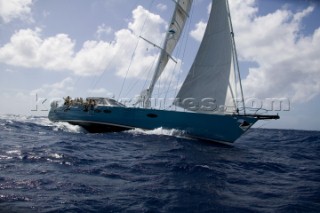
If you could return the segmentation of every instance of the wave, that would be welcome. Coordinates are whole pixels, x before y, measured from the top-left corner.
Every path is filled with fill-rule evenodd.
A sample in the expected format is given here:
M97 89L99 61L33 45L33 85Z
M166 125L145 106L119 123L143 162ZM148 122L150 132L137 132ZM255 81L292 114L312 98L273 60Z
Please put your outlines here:
M81 126L75 125L70 124L65 122L50 122L52 123L51 127L52 126L54 131L62 131L74 133L82 133L86 132Z
M25 125L35 125L43 127L49 127L53 129L55 131L61 131L73 133L85 133L86 131L85 129L80 126L76 125L73 125L66 122L54 122L50 121L47 117L41 116L36 116L18 115L8 114L6 115L0 115L0 120L4 121L5 122L1 122L0 121L1 125L9 124L22 123ZM126 131L128 133L135 135L161 135L179 137L185 137L183 131L175 129L166 129L161 127L151 130L145 130L138 128Z
M161 127L151 130L145 130L138 128L136 128L131 130L125 131L127 132L134 135L162 135L169 136L180 137L184 137L184 131L179 130L175 129L166 129Z
M14 115L10 114L8 115L0 115L0 120L4 121L4 124L2 121L1 124L3 126L6 124L22 123L26 125L36 125L44 127L49 127L53 129L55 131L62 131L74 133L82 133L86 132L83 128L77 125L72 125L66 122L54 122L50 121L47 117L41 116L34 116L18 115Z

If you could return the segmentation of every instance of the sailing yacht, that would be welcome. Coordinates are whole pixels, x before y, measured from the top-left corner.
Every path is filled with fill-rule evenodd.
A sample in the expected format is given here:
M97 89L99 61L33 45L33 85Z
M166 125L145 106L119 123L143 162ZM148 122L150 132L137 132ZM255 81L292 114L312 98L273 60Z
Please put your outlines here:
M127 106L111 98L91 97L85 102L81 100L73 100L67 99L63 105L59 106L57 102L52 102L50 111L48 116L51 121L62 121L81 126L91 132L107 132L120 131L138 128L148 130L158 128L173 129L180 130L187 137L225 143L233 143L257 121L263 119L279 119L279 115L247 114L243 94L232 25L229 8L228 0L212 0L212 7L204 36L192 65L175 99L172 104L176 106L176 110L166 110L151 108L151 100L154 88L169 60L174 60L172 54L181 35L194 0L176 0L175 7L159 56L149 87L141 92L137 102L134 106ZM149 41L141 37L145 42Z

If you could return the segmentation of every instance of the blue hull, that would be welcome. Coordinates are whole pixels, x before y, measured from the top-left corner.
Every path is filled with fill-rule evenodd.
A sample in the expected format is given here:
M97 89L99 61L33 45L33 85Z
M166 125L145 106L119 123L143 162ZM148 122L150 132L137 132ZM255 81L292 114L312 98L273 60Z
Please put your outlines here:
M51 109L49 113L49 119L52 121L61 121L79 125L91 132L101 132L120 131L129 129L138 128L149 130L161 127L167 129L174 129L183 131L186 136L193 138L201 139L219 142L233 143L237 139L258 120L255 116L231 115L201 114L189 112L170 111L153 109L102 106L97 106L93 109L84 111L82 107L72 107L68 108L63 106L53 109Z

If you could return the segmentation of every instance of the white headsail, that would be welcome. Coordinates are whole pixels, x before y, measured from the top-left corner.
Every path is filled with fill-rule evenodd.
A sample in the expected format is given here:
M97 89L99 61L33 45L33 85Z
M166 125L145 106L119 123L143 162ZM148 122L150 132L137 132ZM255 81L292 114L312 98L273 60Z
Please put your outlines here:
M176 98L177 98L174 104L188 110L209 113L219 113L234 112L236 109L236 90L235 92L236 86L234 68L234 63L237 63L233 49L233 44L230 17L229 13L228 2L225 0L212 0L212 7L206 30L201 44L192 66Z
M162 73L168 62L181 35L187 19L190 11L193 0L177 0L174 12L167 31L163 46L161 49L161 51L154 74L149 87L147 90L142 91L141 96L144 107L149 108L150 106L150 99L155 85L158 79Z

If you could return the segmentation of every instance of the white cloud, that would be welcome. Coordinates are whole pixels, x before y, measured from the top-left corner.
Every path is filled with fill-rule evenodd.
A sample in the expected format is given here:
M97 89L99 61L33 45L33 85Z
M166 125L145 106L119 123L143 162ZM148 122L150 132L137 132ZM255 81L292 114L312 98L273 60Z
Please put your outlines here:
M207 24L208 23L206 23L202 21L201 21L197 23L195 29L190 32L191 37L198 41L201 41L203 37Z
M194 30L190 31L190 36L195 39L195 40L200 42L202 40L207 24L207 22L205 22L201 20L201 21L197 23ZM211 11L212 3L210 2L207 8L207 11L208 15L209 15Z
M156 6L158 10L163 11L167 10L167 5L159 3L160 4L156 4L158 5Z
M320 94L320 74L319 70L320 64L319 58L320 50L320 27L310 35L304 35L302 31L302 22L305 17L314 11L314 7L310 6L299 12L294 12L284 7L273 12L263 16L259 16L257 4L257 0L234 0L229 1L233 24L236 37L235 37L240 60L254 62L257 66L249 69L249 73L243 81L244 92L246 97L268 98L279 97L287 97L296 102L305 102L310 100ZM199 22L196 28L191 35L195 38L199 38L204 31L201 27L204 23Z
M165 82L173 82L173 84L177 84L178 82L177 75L178 77L180 70L181 72L182 60L180 59L175 59L177 63L173 62L174 61L170 60L169 61L161 76L160 75L160 80L162 83ZM172 84L171 86L173 86Z
M99 88L97 89L89 89L88 92L89 96L95 96L110 97L114 97L114 94L107 90L108 89L103 88Z
M17 114L30 114L32 109L35 109L35 97L33 96L28 95L25 91L13 90L8 89L0 92L1 106L1 112L0 114L12 113Z
M210 14L212 7L212 2L210 2L207 8L207 13Z
M257 15L257 10L251 0L247 6L253 8L248 10L246 19L242 19L239 28L235 23L236 40L240 55L240 59L257 63L258 67L249 69L249 74L243 81L244 90L246 95L260 98L287 97L295 102L306 102L319 95L320 89L320 82L319 62L318 58L320 51L320 41L319 30L315 31L313 35L307 36L302 33L302 19L312 12L314 7L309 7L300 12L295 13L286 9L280 9L272 13L262 16ZM240 17L235 13L235 22L240 22ZM238 11L239 7L232 7Z
M31 14L31 10L32 0L0 0L0 16L4 23L8 23L14 19L19 19L23 20L32 21Z
M132 12L133 16L132 21L128 23L128 29L122 29L114 33L114 40L110 42L90 40L85 42L82 47L77 53L75 50L75 41L71 39L65 34L59 34L55 36L44 38L41 34L41 29L37 28L35 30L29 29L23 29L18 31L13 34L9 42L0 48L0 63L29 68L37 68L60 71L71 70L76 74L84 76L101 74L105 69L116 71L117 75L131 77L146 78L145 74L150 68L156 59L157 53L152 45L140 39L138 46L138 40L140 35L149 40L159 45L163 39L162 30L166 24L164 20L159 16L149 12L140 5ZM97 32L108 31L108 26L102 25ZM130 73L126 73L130 67Z
M114 46L109 43L101 41L86 41L83 45L82 49L78 52L75 55L72 59L70 65L68 69L72 70L75 74L84 76L93 75L97 75L101 73L107 66L109 61L112 57L112 55L114 52Z
M29 29L25 29L17 31L11 38L9 43L0 48L0 62L15 66L18 66L30 68L42 68L52 70L58 70L65 69L68 65L72 57L73 53L73 49L75 44L67 35L63 34L59 34L55 36L44 39L41 38L41 30L38 28L34 30Z
M58 82L51 84L45 84L38 88L31 91L27 91L18 89L5 89L0 92L0 98L2 101L1 110L1 114L11 113L29 115L29 114L38 115L47 115L47 111L50 109L50 105L51 101L56 100L62 100L62 97L65 97L74 91L74 85L75 83L73 79L70 78L66 78Z
M113 29L109 26L107 26L104 24L103 24L99 26L98 27L96 34L97 39L100 40L104 35L108 35L112 33Z
M114 65L117 71L117 75L123 77L134 77L142 79L145 79L148 72L151 68L155 61L157 57L157 52L154 51L154 47L148 43L140 39L138 43L139 36L159 45L163 38L161 27L164 27L166 23L159 15L156 15L143 8L142 6L138 6L133 12L133 19L128 25L128 29L122 29L115 33L115 42L114 47L116 50L117 63Z
M60 98L67 95L68 94L74 90L74 80L71 78L69 77L62 80L62 81L51 84L45 84L40 87L42 88L38 88L31 91L30 94L32 96L38 95L39 97L43 97L51 99L54 98Z
M133 16L133 21L128 24L128 28L131 30L134 35L140 36L140 35L149 40L153 42L157 42L162 41L161 33L161 26L165 26L167 23L158 15L152 13L145 9L141 6L139 6L132 12Z

